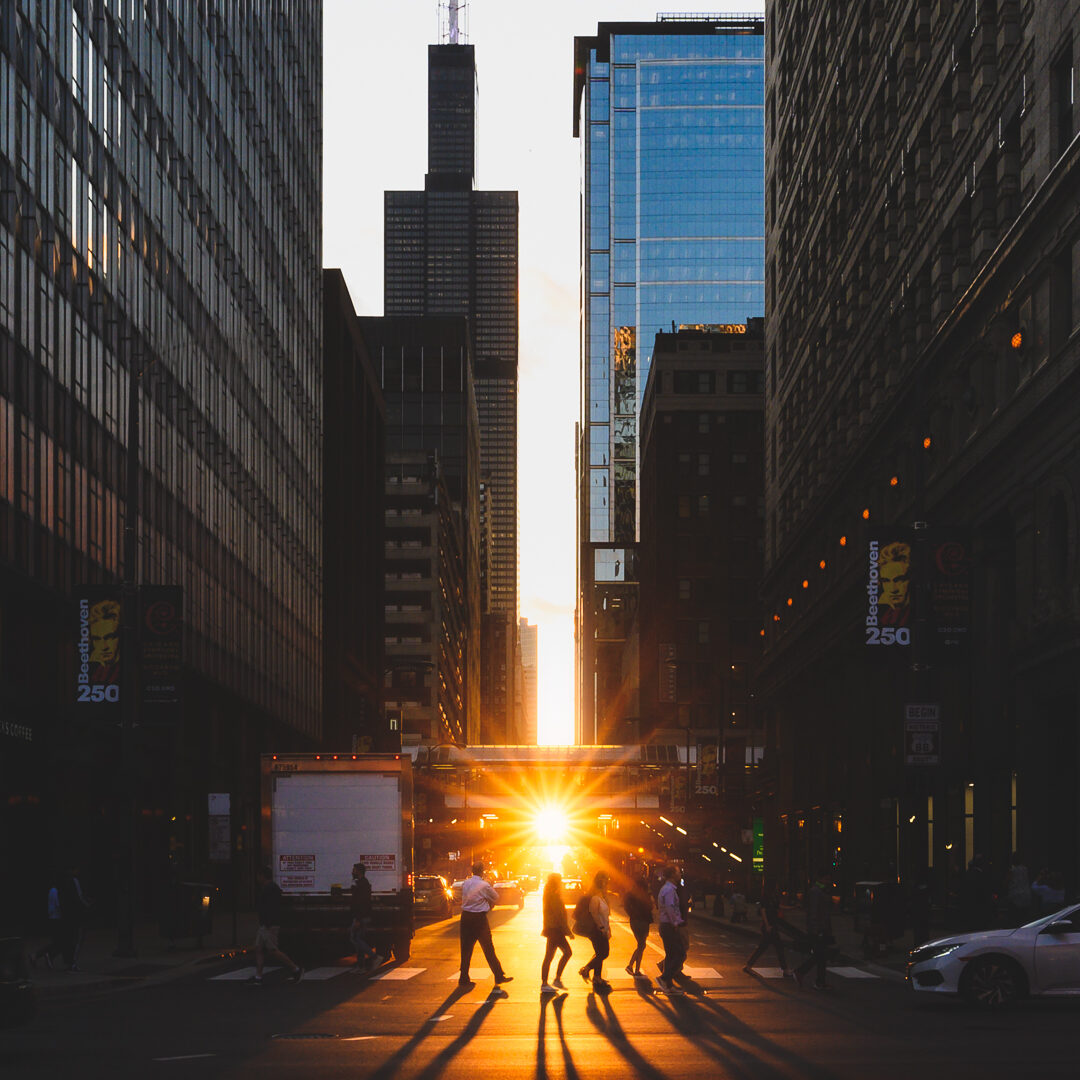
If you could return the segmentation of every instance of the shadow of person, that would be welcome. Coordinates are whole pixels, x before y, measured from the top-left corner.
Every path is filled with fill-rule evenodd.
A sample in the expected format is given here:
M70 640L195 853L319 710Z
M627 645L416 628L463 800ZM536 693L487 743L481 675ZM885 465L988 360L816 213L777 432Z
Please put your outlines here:
M586 1015L597 1031L606 1037L612 1046L633 1070L633 1075L648 1080L668 1080L668 1075L646 1060L630 1041L616 1015L608 996L589 993L586 1004Z
M763 1080L792 1080L797 1077L809 1080L835 1080L837 1073L804 1058L762 1035L710 998L690 999L685 997L663 998L654 996L646 999L681 1035L691 1039L699 1050L723 1066L725 1075Z
M580 1074L575 1066L567 1040L563 1020L563 1009L568 996L565 992L557 995L553 1003L553 1008L563 1061L566 1080L581 1080Z
M446 1009L462 998L468 992L468 988L456 987L423 1023L404 1045L400 1048L372 1074L371 1080L392 1080L397 1077L403 1064L432 1032L440 1022L437 1018L443 1015Z
M416 1076L418 1080L435 1080L459 1052L468 1044L490 1014L496 1003L500 998L489 996L477 1008L473 1016L458 1035L439 1052Z
M537 1080L547 1080L548 1074L546 1063L546 1034L547 1012L549 1006L552 1002L554 996L549 994L540 994L540 1010L537 1037L536 1064L536 1074Z

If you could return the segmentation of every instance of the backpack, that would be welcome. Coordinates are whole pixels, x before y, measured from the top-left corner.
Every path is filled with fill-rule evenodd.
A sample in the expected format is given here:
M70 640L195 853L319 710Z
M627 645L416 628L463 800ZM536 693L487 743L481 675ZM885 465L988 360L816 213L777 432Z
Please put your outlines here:
M591 894L584 894L577 902L573 911L572 927L574 934L582 936L591 936L597 929L595 921L591 915L590 906Z

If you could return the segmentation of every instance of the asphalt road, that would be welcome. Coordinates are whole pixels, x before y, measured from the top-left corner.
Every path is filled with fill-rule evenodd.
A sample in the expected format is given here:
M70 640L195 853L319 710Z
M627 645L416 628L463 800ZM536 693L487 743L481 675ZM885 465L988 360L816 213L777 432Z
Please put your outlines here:
M899 1078L1077 1077L1080 1002L1027 1003L1004 1014L983 1014L959 1003L915 1000L901 980L855 967L831 972L832 994L801 991L773 969L751 978L740 970L751 945L746 937L711 923L694 925L686 997L666 997L653 983L635 982L622 971L633 944L626 922L617 921L607 975L615 987L609 996L594 995L575 973L592 951L581 939L564 977L568 991L552 999L538 995L541 951L539 895L532 894L524 910L498 909L492 916L496 949L512 981L505 999L490 998L491 980L478 949L473 964L474 989L464 994L457 989L457 919L434 922L419 929L409 962L384 967L377 979L348 972L345 958L324 960L294 986L281 970L268 973L263 987L250 986L243 962L206 967L164 985L67 1002L47 1002L30 1026L0 1032L0 1074L7 1078L210 1077L348 1077L354 1080L567 1078L571 1080L701 1080L705 1078ZM645 961L652 972L661 954L654 934Z

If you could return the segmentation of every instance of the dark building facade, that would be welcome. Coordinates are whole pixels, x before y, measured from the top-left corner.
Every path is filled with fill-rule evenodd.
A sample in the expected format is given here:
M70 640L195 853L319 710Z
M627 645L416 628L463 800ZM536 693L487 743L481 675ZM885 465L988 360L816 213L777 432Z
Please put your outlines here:
M385 405L379 379L370 359L341 271L324 269L324 323L323 580L332 584L324 592L323 627L323 748L336 751L392 749L382 706L384 666L384 598Z
M445 488L446 511L454 515L460 568L454 572L460 579L463 595L461 620L464 634L463 717L454 720L454 740L470 740L479 724L482 604L479 454L480 440L467 321L462 317L363 317L356 320L368 347L385 400L387 460L394 464L402 453L435 454L439 483ZM396 708L391 690L397 674L393 666L405 663L387 640L387 708ZM400 471L395 467L388 471L387 498L397 498L393 484ZM386 605L393 605L396 583L387 585ZM422 578L439 581L435 571ZM392 506L388 506L389 521L395 516ZM388 619L387 638L394 636Z
M428 170L423 191L385 192L385 259L384 313L388 316L463 316L468 317L480 428L480 466L491 485L493 536L490 570L493 609L510 612L516 621L518 600L517 539L518 200L516 191L475 191L475 161L477 88L474 46L449 44L428 46Z
M727 827L731 843L749 823L746 778L754 768L761 740L752 703L750 674L761 654L759 585L762 565L764 485L763 438L764 416L762 320L714 327L688 327L657 335L641 416L642 434L640 580L640 739L665 744L688 741L700 750L692 800L715 807Z
M761 17L662 15L653 23L600 23L595 35L575 38L573 133L582 143L580 409L577 454L578 511L576 649L577 740L584 743L611 742L623 721L635 715L632 654L639 596L635 563L639 529L640 413L656 333L681 324L741 322L764 314L764 37ZM620 577L609 576L618 561Z
M938 899L953 894L971 857L984 855L998 884L1013 850L1032 867L1061 870L1073 892L1080 872L1078 496L1080 489L1080 334L1080 144L1074 100L1080 4L967 3L767 4L767 208L766 649L758 689L766 704L769 736L761 789L768 802L765 869L797 887L817 865L833 866L838 880L929 876Z
M264 748L315 747L322 734L321 436L322 430L321 131L321 4L255 21L232 7L74 3L4 4L0 13L0 194L0 711L5 719L0 739L0 852L36 897L48 868L77 860L105 915L129 864L117 859L132 814L118 772L117 712L136 696L131 681L96 684L102 700L78 700L80 595L87 585L111 589L99 628L116 630L120 580L183 589L182 668L170 687L144 685L129 772L137 813L138 903L147 904L171 871L207 873L207 792L231 792L234 828L256 829L255 755ZM152 696L178 685L181 703L162 712ZM106 644L90 664L108 681L113 646ZM135 547L135 566L124 566L124 529ZM250 867L240 855L241 882Z
M476 628L469 625L468 587L465 577L464 539L460 517L445 483L437 450L389 450L386 469L385 590L385 704L390 730L400 746L449 742L464 746L469 732L469 705L475 709L476 688L469 688L470 664L475 676Z

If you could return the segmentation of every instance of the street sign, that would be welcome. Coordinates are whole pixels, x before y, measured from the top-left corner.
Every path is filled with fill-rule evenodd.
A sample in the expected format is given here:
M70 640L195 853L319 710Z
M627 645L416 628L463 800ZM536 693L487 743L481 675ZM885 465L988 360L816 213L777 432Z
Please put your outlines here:
M231 815L230 810L231 802L229 793L209 793L208 798L209 847L209 858L211 862L228 863L231 858Z
M940 764L941 734L940 707L938 703L908 703L905 707L905 764L912 765L934 766Z

